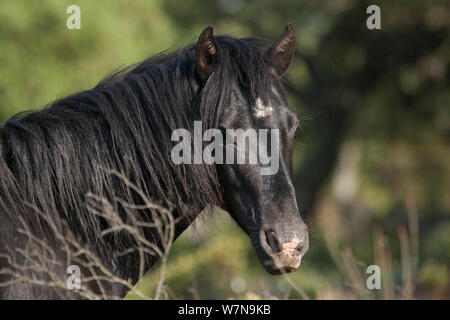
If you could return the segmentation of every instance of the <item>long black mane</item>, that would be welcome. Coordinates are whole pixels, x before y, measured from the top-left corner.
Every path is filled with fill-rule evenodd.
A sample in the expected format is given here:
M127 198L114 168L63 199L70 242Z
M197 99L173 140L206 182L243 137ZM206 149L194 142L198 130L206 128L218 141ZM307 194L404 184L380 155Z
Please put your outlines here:
M170 152L174 144L171 140L172 131L182 127L192 131L194 120L202 120L205 127L217 127L221 110L230 104L231 91L239 89L246 93L250 103L267 92L270 76L264 60L263 52L271 43L265 40L253 39L238 39L226 36L217 36L221 51L221 64L205 83L201 83L195 72L195 46L191 45L171 53L163 53L109 76L92 89L78 93L54 102L41 111L21 113L8 120L0 130L0 214L5 214L13 223L19 216L27 221L35 228L45 230L45 223L30 211L30 205L39 209L49 220L65 224L107 260L110 247L121 248L129 246L127 235L121 234L106 238L100 232L105 228L104 221L85 208L86 194L91 193L107 199L121 198L132 203L140 202L134 193L115 176L111 174L112 170L124 175L153 200L172 207L179 213L184 212L193 217L209 205L223 206L222 192L215 165L175 165L170 159Z

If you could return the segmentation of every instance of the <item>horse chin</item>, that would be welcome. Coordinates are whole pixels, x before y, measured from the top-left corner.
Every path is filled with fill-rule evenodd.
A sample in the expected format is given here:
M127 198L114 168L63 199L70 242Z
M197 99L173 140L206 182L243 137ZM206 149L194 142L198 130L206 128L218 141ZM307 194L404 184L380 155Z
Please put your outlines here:
M287 267L280 264L278 258L273 259L261 260L261 262L268 273L272 275L279 275L291 273L297 271L300 266L299 264L298 267Z

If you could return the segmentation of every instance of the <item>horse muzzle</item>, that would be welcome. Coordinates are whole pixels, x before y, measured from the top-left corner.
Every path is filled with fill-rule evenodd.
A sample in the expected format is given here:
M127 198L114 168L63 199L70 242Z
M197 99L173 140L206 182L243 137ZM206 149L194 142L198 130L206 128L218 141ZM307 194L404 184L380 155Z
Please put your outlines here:
M309 248L309 239L306 225L302 222L301 226L297 226L295 231L283 230L277 230L274 228L262 228L259 233L259 241L261 247L264 252L264 257L259 257L268 272L275 275L289 273L296 271L300 267L302 258Z

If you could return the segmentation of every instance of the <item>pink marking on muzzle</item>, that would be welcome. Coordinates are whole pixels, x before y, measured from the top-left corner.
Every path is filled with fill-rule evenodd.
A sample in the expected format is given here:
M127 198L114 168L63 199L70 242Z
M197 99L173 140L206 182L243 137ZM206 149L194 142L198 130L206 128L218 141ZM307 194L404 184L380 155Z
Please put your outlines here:
M287 243L282 244L281 248L283 249L278 253L280 261L284 266L290 266L296 268L300 267L301 260L301 256L299 251L297 250L300 240L296 238L293 239L293 240Z

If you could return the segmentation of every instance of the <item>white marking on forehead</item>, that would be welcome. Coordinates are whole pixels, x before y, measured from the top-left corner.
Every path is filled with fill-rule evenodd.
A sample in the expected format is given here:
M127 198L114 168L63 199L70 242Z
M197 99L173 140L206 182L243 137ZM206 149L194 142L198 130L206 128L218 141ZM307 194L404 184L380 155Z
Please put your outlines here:
M272 115L273 110L272 106L268 105L267 106L263 104L262 100L259 98L257 98L256 101L255 112L255 116L258 118L265 118Z

